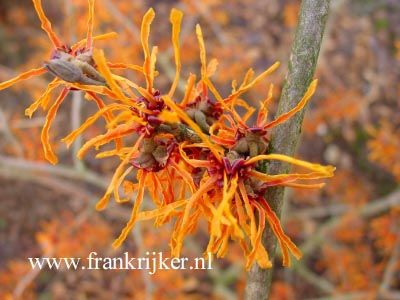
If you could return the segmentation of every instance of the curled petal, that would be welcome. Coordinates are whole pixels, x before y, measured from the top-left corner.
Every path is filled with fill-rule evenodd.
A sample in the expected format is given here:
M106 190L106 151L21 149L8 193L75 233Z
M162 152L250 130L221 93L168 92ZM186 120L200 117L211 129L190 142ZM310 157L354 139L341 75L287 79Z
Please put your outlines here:
M101 152L96 154L96 158L103 158L113 156L118 156L122 159L131 151L131 147L123 147L119 149L115 149Z
M66 88L64 88L59 96L49 110L48 114L47 114L45 123L43 127L41 135L41 139L43 146L46 159L53 164L56 164L58 160L53 151L52 150L50 142L49 131L51 124L55 117L59 107L68 93L70 91Z
M123 124L119 125L116 127L108 130L105 134L97 136L93 138L84 144L80 150L78 151L77 156L81 159L86 152L90 147L94 146L98 147L107 143L111 141L136 132L136 128L135 128L134 124L128 124Z
M140 144L144 136L141 136L136 142L134 146L133 146L131 150L125 157L116 170L104 196L102 198L96 205L96 209L99 210L103 210L106 206L108 204L111 194L112 193L114 189L118 189L119 178L120 178L123 173L125 168L128 164L132 157L138 150Z
M99 70L99 71L104 77L111 89L117 96L119 100L127 104L131 104L131 102L125 95L117 84L112 75L113 75L108 67L104 56L104 52L101 50L94 49L93 54L93 58L95 61Z
M252 81L243 86L241 86L239 90L229 96L225 99L224 100L225 103L230 103L233 99L237 98L237 97L250 89L260 81L267 76L273 72L279 67L280 63L278 62L275 63L265 71L259 75Z
M244 87L248 85L254 76L254 71L251 67L246 73L242 83L240 87L239 88L239 89L243 89ZM234 89L233 93L235 91Z
M51 23L45 15L41 4L41 0L33 0L34 6L37 13L41 22L41 26L43 30L47 33L55 48L59 48L61 47L61 43L55 34L52 30Z
M215 177L211 177L204 183L200 187L188 200L188 202L185 207L183 216L179 225L176 229L175 227L176 237L175 242L172 250L172 254L174 257L178 257L180 253L182 247L184 235L188 231L189 223L190 219L194 220L197 218L190 217L190 212L191 214L192 209L203 196L206 193L211 189L213 189L213 185L214 185L217 179Z
M276 236L280 244L283 256L283 266L290 266L290 258L288 253L288 249L294 255L296 259L301 259L302 255L301 251L297 247L283 231L279 219L264 198L260 197L258 200L261 204L265 212L265 216L267 220L270 225L272 230Z
M143 170L142 171L139 175L138 173L139 181L139 187L132 212L130 220L128 222L118 238L116 239L112 245L114 248L118 248L123 242L132 229L137 220L137 219L141 205L143 200L145 184L144 185L147 175L147 171Z
M230 179L228 184L227 176L224 172L224 180L223 193L221 201L219 204L211 223L211 234L218 238L221 234L221 222L224 213L230 219L235 223L229 225L236 227L236 219L230 218L231 212L229 207L231 203L237 188L238 182L238 178L237 174ZM243 233L238 229L239 236L243 236Z
M202 78L207 77L207 73L206 54L206 50L203 37L201 28L199 24L197 24L196 27L196 33L199 45L200 51L201 70L201 72Z
M186 163L196 168L201 168L203 167L208 168L213 167L213 163L209 161L205 160L190 159L187 155L185 151L183 150L184 148L187 144L186 142L182 142L184 143L180 143L179 148L181 157Z
M46 70L44 67L40 67L42 68L33 69L23 73L19 75L14 78L8 80L4 82L0 83L0 90L6 89L7 88L13 85L19 81L27 79L31 77L40 75L46 72Z
M261 268L272 268L272 263L269 258L268 254L261 241L262 239L262 234L264 230L265 226L265 214L262 208L258 203L254 202L253 204L259 213L259 219L257 232L255 236L252 241L252 245L253 249L252 250L247 257L248 260L246 264L246 269L249 270L255 259Z
M186 107L187 103L189 102L193 95L192 94L194 90L194 87L196 79L196 75L195 75L191 73L187 81L187 85L184 97L181 103L180 104L181 107Z
M105 115L109 112L113 111L114 110L123 110L127 107L121 104L110 104L109 106L105 106L105 107L97 111L94 115L90 117L78 128L72 132L66 137L61 140L66 143L67 148L69 147L74 140L100 117Z
M49 83L44 93L33 103L25 110L25 115L30 117L31 118L33 113L35 112L40 105L42 105L43 109L46 109L48 104L50 101L51 92L59 85L59 81L56 77L51 83Z
M169 162L171 166L172 167L179 173L184 181L189 187L192 193L193 192L195 191L195 186L192 175L191 173L187 171L187 165L186 168L177 163L173 160L169 160L171 161Z
M137 220L148 220L156 218L156 217L165 216L169 215L171 212L178 208L187 204L187 200L179 200L157 209L149 211L144 211L139 213L137 217Z
M125 191L127 195L122 200L120 197L119 189L118 187L120 187L123 181L126 177L126 176L132 172L133 168L133 166L130 166L130 167L126 169L122 175L118 178L115 185L117 188L114 188L114 198L117 203L124 203L129 201L130 200L133 193L133 191L128 189L129 190ZM131 157L133 156L132 154Z
M266 130L270 128L278 125L288 120L289 119L306 105L308 101L314 93L317 86L318 81L316 78L310 85L308 89L303 97L297 105L297 106L288 112L279 116L277 119L267 124L263 127L265 131Z
M263 127L267 120L268 116L268 110L267 108L268 104L272 98L273 86L273 84L271 84L269 89L268 96L265 100L261 103L259 111L257 118L256 125L258 127Z

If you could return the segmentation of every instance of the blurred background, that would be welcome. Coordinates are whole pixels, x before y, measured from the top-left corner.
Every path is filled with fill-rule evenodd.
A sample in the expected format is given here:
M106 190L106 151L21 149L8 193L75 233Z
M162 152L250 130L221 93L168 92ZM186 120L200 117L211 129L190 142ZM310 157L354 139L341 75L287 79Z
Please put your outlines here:
M331 9L315 76L319 79L319 86L308 106L301 139L296 156L313 162L336 165L337 172L324 189L314 191L288 190L282 218L286 232L304 252L304 258L289 268L282 268L279 256L276 260L271 300L326 299L400 299L400 2L396 0L331 0ZM70 93L60 110L51 129L52 144L60 160L54 167L45 161L40 139L45 114L38 110L31 119L24 116L24 110L41 95L51 78L48 73L17 84L12 88L0 92L0 299L243 299L245 279L244 261L240 249L232 246L224 259L215 259L212 270L159 271L154 275L135 270L106 271L98 270L32 270L27 257L85 257L93 250L101 256L119 256L126 251L137 258L147 251L161 251L168 256L171 227L153 228L153 222L140 222L117 253L110 246L129 218L132 204L111 205L103 212L95 211L95 204L102 195L118 163L116 159L95 160L92 152L88 153L83 161L77 161L74 154L84 141L103 132L102 123L92 127L68 151L59 140L97 110L95 104L84 100L79 92ZM241 81L250 67L258 74L278 60L282 63L280 68L244 97L256 106L267 95L270 82L275 85L271 113L272 119L286 71L301 1L288 0L170 1L96 0L94 35L114 31L119 33L118 39L95 42L95 47L104 49L109 61L143 64L143 56L139 38L141 19L150 6L156 10L156 18L151 29L150 42L159 46L157 88L167 91L174 74L169 17L170 9L176 7L184 12L181 34L182 78L185 82L190 72L199 74L198 44L195 33L195 24L201 23L209 59L215 58L219 61L218 72L211 78L223 96L229 95L232 80ZM31 0L0 1L0 82L32 68L40 67L50 56L52 45L41 28ZM57 35L67 46L86 37L87 0L43 0L43 7ZM199 228L185 243L182 257L200 257L207 244L207 228ZM118 71L123 75L139 83L144 81L131 72Z

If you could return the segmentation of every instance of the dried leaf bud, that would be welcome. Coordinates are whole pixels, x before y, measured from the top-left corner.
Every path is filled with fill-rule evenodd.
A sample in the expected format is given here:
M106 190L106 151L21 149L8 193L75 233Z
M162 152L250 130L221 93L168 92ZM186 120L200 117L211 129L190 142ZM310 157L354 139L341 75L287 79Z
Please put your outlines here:
M50 60L45 62L44 66L50 73L63 80L71 83L78 82L83 75L81 69L69 61L62 59L52 59Z

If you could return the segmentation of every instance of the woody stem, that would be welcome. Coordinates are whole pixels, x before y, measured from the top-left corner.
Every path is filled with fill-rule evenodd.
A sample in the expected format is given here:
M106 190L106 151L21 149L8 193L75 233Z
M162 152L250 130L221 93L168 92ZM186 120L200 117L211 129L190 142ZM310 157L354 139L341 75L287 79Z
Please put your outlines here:
M295 107L304 94L313 79L329 9L330 0L303 0L301 6L294 42L292 48L286 76L278 108L277 116L289 111L291 108ZM305 109L303 109L289 120L274 128L271 134L270 150L274 153L278 153L293 156L299 139ZM268 299L271 289L273 268L269 269L262 269L255 263L247 275L245 291L245 300L263 300ZM284 191L283 187L270 187L267 191L265 196L270 206L279 217L280 215L283 201ZM274 259L277 241L271 229L269 227L264 230L263 237L263 243L270 256L271 260ZM288 164L274 160L268 167L267 174L277 174L288 173L289 169Z

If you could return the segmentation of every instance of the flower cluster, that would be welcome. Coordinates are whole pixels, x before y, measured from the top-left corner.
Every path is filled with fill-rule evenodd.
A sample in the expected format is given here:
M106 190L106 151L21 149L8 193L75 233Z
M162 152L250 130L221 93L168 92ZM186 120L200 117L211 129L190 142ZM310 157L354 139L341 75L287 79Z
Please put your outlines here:
M63 140L68 146L100 117L106 120L106 132L86 142L77 154L81 159L90 147L98 148L109 143L115 143L115 149L98 153L96 157L118 156L121 160L102 199L97 203L97 209L104 209L112 195L117 202L126 202L135 197L131 218L112 246L117 247L121 245L137 221L155 219L155 227L171 221L175 224L170 243L172 254L179 257L185 236L194 231L200 219L206 220L210 237L206 251L223 257L226 253L230 239L241 245L247 260L246 269L256 262L264 269L272 266L267 252L261 242L261 236L267 222L278 239L283 256L283 265L290 265L289 251L299 260L301 252L283 231L279 219L270 207L264 196L266 189L272 186L285 186L297 188L319 188L324 184L304 183L308 181L333 176L334 167L314 164L276 153L270 153L268 135L269 129L287 120L304 107L315 91L317 81L312 82L304 96L296 107L268 123L268 103L272 97L272 85L266 99L261 102L257 113L241 96L278 67L278 62L255 78L252 69L248 72L240 86L234 84L231 94L226 97L220 95L210 79L216 68L216 61L212 60L207 64L205 47L200 26L195 27L200 50L201 72L199 81L193 73L189 76L185 93L180 99L175 94L181 70L179 36L182 13L174 8L170 16L176 71L169 92L159 91L154 85L156 70L157 47L149 47L150 26L156 14L151 8L145 15L141 27L141 39L144 55L143 67L126 64L114 64L107 62L102 51L92 47L92 40L111 36L110 34L92 38L93 24L93 0L89 2L89 16L87 38L71 47L61 46L42 10L39 0L34 0L35 7L42 22L43 29L47 32L55 47L50 59L43 67L23 74L0 85L0 89L5 88L20 80L49 71L56 76L42 96L26 110L29 117L40 105L46 110L51 101L50 92L58 85L64 85L61 95L50 106L42 134L42 140L47 159L54 164L58 161L51 149L48 137L48 130L59 106L70 90L81 90L98 104L98 111ZM266 171L270 160L278 160L302 167L309 171L302 173L267 175ZM113 67L132 69L142 73L146 82L145 88L123 77L111 73ZM153 201L156 208L146 211L141 210L146 190ZM136 174L137 182L126 180L127 174ZM124 191L125 197L120 196L120 188Z

